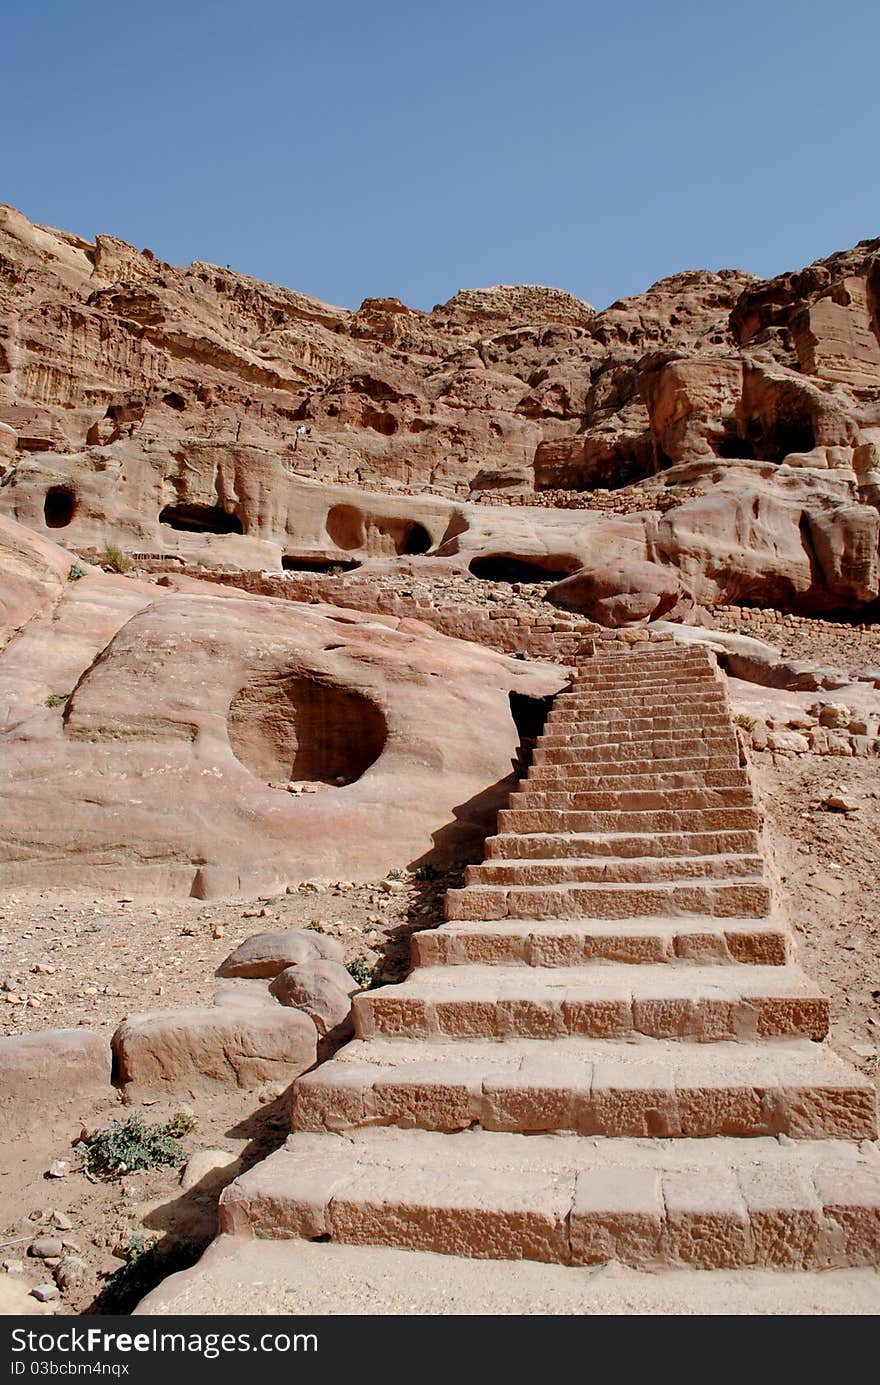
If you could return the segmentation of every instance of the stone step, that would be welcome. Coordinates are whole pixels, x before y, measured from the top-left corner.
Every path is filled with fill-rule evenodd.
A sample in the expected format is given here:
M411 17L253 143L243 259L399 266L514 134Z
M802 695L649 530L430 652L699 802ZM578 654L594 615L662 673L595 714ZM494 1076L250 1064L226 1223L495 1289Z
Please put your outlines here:
M544 833L569 832L579 833L704 832L735 830L757 830L760 826L760 816L755 808L700 809L671 811L591 812L562 809L503 809L498 812L498 828L500 832Z
M625 772L647 772L634 767L644 764L652 768L656 761L680 760L711 768L728 768L739 767L737 740L732 733L725 732L695 740L645 739L630 743L602 743L584 747L544 747L540 740L533 755L533 764L537 767L546 765L579 763L587 767L605 767L622 766Z
M633 682L613 688L599 688L576 684L556 695L553 702L553 711L569 706L582 705L596 707L620 705L620 701L636 704L640 701L661 708L670 706L670 699L675 698L675 706L710 706L727 705L727 694L725 686L715 679L704 679L680 685L676 680L671 679L661 684L655 685Z
M594 781L589 788L581 789L564 782L551 785L528 783L508 796L509 808L567 808L585 811L680 809L751 806L754 800L749 785L716 788L688 787L669 789L638 789L628 786L617 789L599 788Z
M658 738L663 735L672 739L681 739L693 733L703 733L707 728L706 719L701 717L660 716L652 718L621 718L614 720L607 718L590 723L580 722L574 725L561 726L557 732L552 722L545 729L540 738L543 745L590 745L602 741ZM719 717L715 725L717 731L730 730L727 720Z
M690 665L675 667L670 665L664 668L636 667L629 669L610 669L591 671L589 677L580 672L572 681L567 691L591 692L603 690L609 686L631 689L666 687L723 686L715 671L706 665Z
M465 886L488 884L542 886L572 882L589 883L633 883L711 878L716 879L763 878L763 858L759 855L736 854L671 858L659 856L579 859L575 858L511 859L494 859L466 868Z
M701 788L736 788L750 785L748 773L744 767L738 766L727 770L691 771L670 771L626 777L625 786L628 790L645 789L663 791L672 789ZM590 790L605 782L604 776L598 776L578 763L558 766L533 766L519 782L521 786L552 788L558 786L573 790Z
M695 701L688 698L681 699L673 692L653 700L616 698L588 700L582 698L562 703L559 695L545 721L547 729L579 728L590 729L601 726L604 722L621 723L636 720L646 721L668 716L672 706L682 717L695 718L705 723L724 722L729 718L729 707L722 694L717 697L706 695Z
M511 885L480 884L447 891L445 906L447 919L496 920L506 918L622 918L698 914L713 917L766 917L770 912L772 900L769 886L761 880L717 879L703 878L683 881L613 882L599 884Z
M705 677L716 677L716 666L705 659L687 657L680 659L628 659L617 661L593 659L580 665L574 681L578 683L589 683L606 678L641 677L675 679L684 674L699 674Z
M330 1061L293 1084L293 1131L345 1130L369 1124L452 1132L478 1126L488 1131L571 1132L584 1136L684 1138L786 1136L793 1139L872 1140L876 1134L876 1098L872 1083L821 1045L798 1039L743 1043L687 1044L655 1039L635 1043L569 1038L555 1042L551 1056L539 1040L510 1040L502 1044L477 1040L431 1045L429 1054L404 1040L355 1040Z
M710 783L710 774L748 774L739 760L739 750L735 754L731 749L719 755L704 755L674 756L670 759L622 760L604 765L594 760L586 763L576 757L555 763L540 760L528 770L528 776L555 773L561 778L589 778L595 783L597 777L603 784L610 780L626 780L620 786L638 788L640 783L650 781L652 786L672 774L688 774L691 783L703 784ZM554 752L554 760L566 752Z
M485 840L486 859L553 859L568 858L705 856L715 854L753 854L760 851L758 832L752 830L677 832L633 834L552 832L516 833L501 833Z
M704 649L691 648L672 651L668 653L654 652L653 647L650 654L636 651L621 657L616 652L607 654L597 649L592 657L579 660L577 677L590 676L595 670L603 673L614 672L624 673L628 668L644 667L646 671L671 670L675 672L682 668L698 667L705 671L715 669L714 656L709 657L711 652Z
M753 1266L804 1268L874 1264L880 1254L880 1164L875 1151L841 1141L796 1141L782 1148L774 1139L653 1141L601 1140L482 1131L453 1133L379 1128L339 1134L300 1134L223 1190L219 1213L221 1231L242 1236L323 1239L350 1244L384 1245L482 1259L534 1260L569 1265L601 1264L611 1260L638 1268L677 1265L707 1269Z
M575 967L538 968L473 965L417 968L404 983L359 993L352 1003L358 1037L396 1036L413 1039L529 1037L548 1040L569 1035L587 1035L599 1038L625 1038L638 1034L650 1037L708 1041L790 1035L822 1040L828 1029L828 1000L796 966L638 965L597 962Z
M762 920L698 916L666 918L656 916L621 920L567 919L553 920L451 921L440 927L415 933L411 940L413 966L465 965L471 963L512 966L573 967L596 960L633 964L687 964L691 963L785 965L791 950L788 932L778 923Z

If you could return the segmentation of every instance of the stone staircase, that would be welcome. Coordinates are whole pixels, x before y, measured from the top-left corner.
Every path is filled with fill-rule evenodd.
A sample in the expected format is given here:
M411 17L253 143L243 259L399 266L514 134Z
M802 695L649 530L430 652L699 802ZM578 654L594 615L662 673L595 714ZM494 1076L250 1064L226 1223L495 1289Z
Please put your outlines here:
M584 1265L616 1260L637 1268L766 1266L809 1269L880 1262L880 1172L873 1087L822 1044L828 1028L828 1001L793 962L791 937L775 911L760 852L759 821L719 674L707 653L654 641L584 659L570 690L557 697L528 773L461 889L448 892L446 926L413 936L414 969L405 983L361 993L355 1001L356 1038L333 1059L294 1084L293 1130L287 1145L234 1182L221 1200L222 1230L277 1239L293 1237L434 1251L460 1256Z

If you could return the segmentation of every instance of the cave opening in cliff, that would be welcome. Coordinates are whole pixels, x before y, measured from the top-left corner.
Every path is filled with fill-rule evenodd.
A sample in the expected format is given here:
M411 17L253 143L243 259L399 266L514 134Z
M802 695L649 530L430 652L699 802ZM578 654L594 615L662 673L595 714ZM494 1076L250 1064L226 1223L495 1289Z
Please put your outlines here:
M584 565L580 559L549 555L544 558L526 559L504 554L474 558L468 568L472 575L482 580L499 582L520 583L556 582L564 579Z
M46 493L44 504L44 517L47 527L56 528L62 528L67 526L72 522L76 505L76 499L74 491L69 486L53 486Z
M747 427L748 437L752 447L752 455L759 460L780 464L789 454L810 452L816 447L817 443L812 421L808 418L779 414L771 424L766 424L757 418L749 420ZM745 457L749 453L740 453Z
M358 780L380 756L387 741L387 724L382 710L361 692L305 675L277 673L254 676L232 699L227 723L230 745L237 759L255 776L274 787L284 787L289 781L320 783L339 788Z
M282 559L282 570L309 573L321 573L335 575L358 569L361 565L358 561L304 556L284 555Z
M410 525L404 537L401 551L402 555L420 555L428 552L431 547L431 538L426 528L419 523L415 522Z
M160 523L182 532L224 534L244 534L243 525L238 517L219 506L212 506L201 504L180 504L167 506L160 512L159 519Z

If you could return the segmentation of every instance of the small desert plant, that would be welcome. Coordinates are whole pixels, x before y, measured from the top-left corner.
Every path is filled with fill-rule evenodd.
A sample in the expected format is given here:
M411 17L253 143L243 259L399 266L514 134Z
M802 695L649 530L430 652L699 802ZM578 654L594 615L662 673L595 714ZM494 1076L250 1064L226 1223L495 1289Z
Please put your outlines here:
M166 1122L165 1130L168 1135L176 1139L181 1139L195 1131L197 1127L197 1120L187 1112L177 1112Z
M323 923L319 920L309 922L305 926L306 931L314 931L321 934L327 932L323 924Z
M426 863L416 868L414 875L415 880L422 882L429 881L436 879L438 874L436 867L430 863Z
M752 716L744 713L739 713L733 717L734 724L751 733L755 729L756 721Z
M52 694L46 697L44 705L48 708L55 708L65 704L68 700L70 694Z
M363 956L359 956L350 962L346 964L346 969L359 986L366 987L371 984L373 977L373 972L366 960Z
M101 558L101 566L106 570L122 574L127 572L131 569L132 563L130 557L121 550L117 545L108 543L104 547Z
M69 580L74 581L79 580L87 575L86 569L77 564L73 564L69 570L68 576Z
M140 1113L133 1113L124 1123L115 1121L91 1134L76 1145L83 1171L95 1178L107 1180L129 1173L161 1166L179 1167L185 1157L183 1147L169 1129L179 1117L174 1117L167 1125L147 1124Z

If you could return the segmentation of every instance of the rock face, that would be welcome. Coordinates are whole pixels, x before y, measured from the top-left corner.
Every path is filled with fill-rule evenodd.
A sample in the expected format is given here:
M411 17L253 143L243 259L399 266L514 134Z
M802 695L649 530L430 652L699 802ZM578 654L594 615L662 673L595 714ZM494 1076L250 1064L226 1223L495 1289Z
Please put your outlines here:
M194 582L191 595L104 573L61 584L56 572L53 586L34 588L42 605L0 658L0 701L6 716L0 786L6 830L0 852L4 881L44 886L50 858L53 884L209 896L277 891L291 881L313 878L370 879L429 855L441 861L480 841L509 786L520 743L509 694L542 697L563 685L563 670L523 664L419 627L407 632L399 620L236 595ZM40 565L47 544L21 529L16 538ZM311 793L288 793L291 781ZM55 565L70 568L69 554Z
M200 262L179 270L108 235L91 242L39 226L7 207L0 214L0 470L0 510L89 557L110 542L131 553L178 556L245 569L346 565L437 555L464 565L480 557L556 557L566 573L606 552L680 566L700 603L743 599L805 610L859 609L878 597L876 510L880 507L880 241L871 241L765 284L737 271L679 273L601 312L559 290L524 286L463 291L428 314L391 299L368 299L355 313ZM633 513L625 531L602 515L473 506L470 497L597 489L632 490ZM700 540L705 514L699 507L710 496L709 542ZM682 486L701 494L674 503Z

